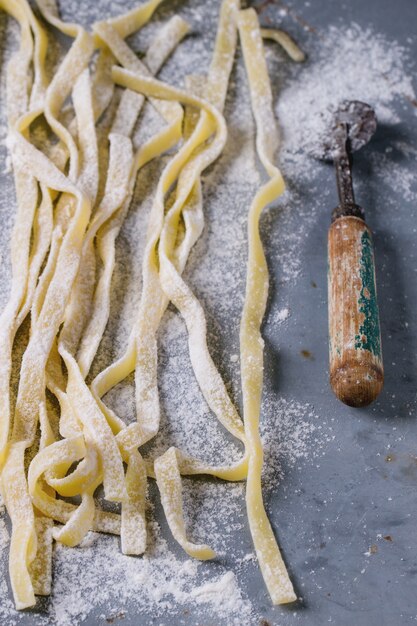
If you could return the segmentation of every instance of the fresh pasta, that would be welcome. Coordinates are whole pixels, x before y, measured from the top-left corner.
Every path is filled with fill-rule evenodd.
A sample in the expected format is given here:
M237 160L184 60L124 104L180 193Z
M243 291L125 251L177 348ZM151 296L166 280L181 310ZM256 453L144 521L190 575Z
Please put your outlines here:
M190 29L178 15L171 18L157 32L141 62L125 40L150 20L162 0L149 0L124 15L95 23L90 34L82 26L62 21L54 0L36 0L45 22L73 40L52 76L48 76L46 59L50 34L40 23L27 0L0 0L0 7L20 24L20 44L7 69L8 145L12 159L17 205L11 244L12 276L10 297L0 320L0 489L12 523L9 570L16 608L34 607L37 595L49 595L51 588L53 541L76 547L90 530L120 535L123 554L140 556L147 548L145 508L148 478L156 480L167 522L174 538L191 557L204 560L216 556L208 545L194 543L188 536L183 513L182 484L183 475L207 474L228 481L246 481L246 499L249 524L263 577L275 605L297 599L263 506L261 480L263 454L259 431L263 365L263 343L260 330L268 292L268 273L258 227L261 210L283 192L284 182L273 160L279 142L261 37L275 39L295 61L303 60L303 54L283 31L261 29L253 9L241 11L239 0L223 0L211 64L206 77L185 77L185 89L169 85L154 77ZM202 172L219 157L227 140L227 127L223 112L238 39L241 43L257 131L256 150L269 178L254 197L248 213L248 261L246 291L240 330L243 419L230 398L225 383L209 353L204 308L182 276L189 256L204 227ZM186 325L191 364L202 395L215 417L244 448L239 462L228 465L209 464L171 447L155 458L144 455L143 446L157 435L160 421L157 332L168 304L174 305ZM90 381L88 377L110 315L110 297L117 239L131 204L138 172L151 161L171 150L157 185L149 218L142 265L142 292L125 353ZM105 404L105 394L134 371L137 419L129 425ZM131 137L146 99L160 116L161 129L136 150ZM10 391L14 336L30 313L30 334L21 363L15 404ZM106 512L96 501L95 492L102 484L106 500L120 504L120 513ZM48 139L38 146L30 132L35 120L46 126ZM103 130L99 120L108 113L113 119ZM47 392L57 398L56 406L47 401ZM123 89L118 100L115 88Z

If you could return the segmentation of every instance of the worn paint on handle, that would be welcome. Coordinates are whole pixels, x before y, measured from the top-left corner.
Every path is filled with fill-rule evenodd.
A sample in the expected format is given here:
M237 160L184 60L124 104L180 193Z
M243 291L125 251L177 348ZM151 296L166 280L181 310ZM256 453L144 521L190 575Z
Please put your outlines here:
M376 289L374 257L371 232L362 219L350 216L344 216L335 220L329 229L328 248L329 274L328 279L329 299L330 381L335 394L344 402L352 406L363 406L373 401L382 389L383 383L383 370L379 318Z
M359 299L358 300L359 310L364 316L363 321L355 338L355 349L368 350L377 357L381 358L381 345L379 315L376 290L375 269L373 248L371 234L366 228L361 235L361 249L359 273L362 282Z

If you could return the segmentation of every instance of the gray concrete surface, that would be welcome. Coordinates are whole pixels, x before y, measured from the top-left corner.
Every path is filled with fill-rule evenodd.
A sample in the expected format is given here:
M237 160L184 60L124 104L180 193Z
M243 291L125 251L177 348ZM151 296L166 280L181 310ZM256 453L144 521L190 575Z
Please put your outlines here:
M240 581L266 624L281 626L323 626L328 623L338 626L400 626L417 622L417 405L417 347L416 316L417 304L416 183L412 201L400 196L387 183L360 185L360 201L367 211L368 221L375 234L378 289L386 379L384 391L373 406L362 410L348 408L335 399L328 385L326 251L326 237L330 210L336 202L333 175L325 165L317 167L317 188L330 187L330 197L312 197L308 188L301 190L301 202L320 208L302 245L300 276L291 284L279 285L279 262L273 254L274 229L279 227L279 217L267 235L272 281L271 308L290 303L291 321L278 333L266 330L266 384L269 390L313 405L326 428L332 427L337 437L326 446L325 454L315 461L288 468L282 485L269 497L268 508L273 524L279 531L290 573L302 600L289 607L272 608L256 567L248 571L248 578ZM407 42L410 51L417 57L417 3L412 0L351 0L347 2L293 0L288 5L319 32L331 24L348 24L353 21L364 27L369 25L389 38ZM383 152L392 138L407 137L409 142L417 142L417 109L407 101L398 102L399 125L380 128L368 150ZM127 608L122 624L207 626L224 623L216 617L181 613L164 619L132 612ZM365 149L356 159L355 177L359 181L373 177ZM298 22L285 21L306 48L316 34L304 31ZM415 172L417 159L398 156L402 167ZM36 624L36 614L27 614L19 623ZM89 617L87 624L103 623L98 618L101 610ZM176 11L183 6L185 14L190 3L174 2ZM248 532L236 539L250 546ZM301 350L307 350L312 357L303 358ZM214 3L209 3L206 11L213 11ZM416 70L410 61L410 73Z

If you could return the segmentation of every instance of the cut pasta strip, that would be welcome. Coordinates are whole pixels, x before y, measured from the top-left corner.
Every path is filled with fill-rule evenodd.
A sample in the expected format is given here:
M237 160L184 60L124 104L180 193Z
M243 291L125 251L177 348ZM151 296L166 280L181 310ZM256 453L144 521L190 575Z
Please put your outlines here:
M296 62L303 62L306 58L305 53L301 50L297 44L285 31L278 29L269 29L262 28L260 30L262 38L274 40L276 42L281 46L292 60Z
M78 77L87 66L94 51L94 45L92 37L80 26L76 24L68 24L59 19L56 5L54 0L37 0L38 6L46 20L63 33L75 39L48 88L45 100L44 114L47 121L52 130L68 149L70 156L68 177L73 182L77 181L79 167L78 152L76 144L70 132L58 121L58 116L63 105Z
M42 194L42 199L36 212L33 224L33 238L30 255L25 296L16 319L16 328L19 328L28 314L32 306L37 283L41 269L48 252L50 246L53 228L53 209L51 197L48 188L42 184L41 192Z
M31 500L28 494L24 469L25 442L21 442L11 445L2 472L2 493L12 524L12 530L9 557L9 568L10 580L15 600L16 608L23 609L33 605L35 601L34 592L28 567L33 561L37 551L37 541L35 525L35 518Z
M43 475L52 469L57 477L61 474L65 475L68 467L74 463L83 459L86 453L86 447L83 436L80 435L71 439L67 438L52 444L40 451L31 462L28 474L29 493L36 508L46 516L65 525L77 511L76 506L63 500L55 499L45 490L41 480ZM120 535L120 515L110 513L96 509L91 526L93 530Z
M22 7L26 14L32 31L34 40L33 59L34 78L30 96L30 104L29 108L31 111L42 110L44 105L44 100L48 82L45 67L45 63L48 41L45 30L41 26L39 22L35 17L31 8L27 0L20 0Z
M53 520L43 516L35 515L35 530L37 538L37 550L36 555L29 567L29 572L35 594L45 596L50 595L51 591L52 573L52 538Z
M145 514L146 496L147 478L145 465L141 455L137 451L133 450L128 456L126 478L126 486L129 498L127 502L122 504L121 523L121 546L123 554L139 555L145 551L147 538Z
M181 478L176 457L176 450L170 447L165 453L156 459L154 464L156 480L158 485L165 514L171 531L175 539L188 554L193 557L202 560L212 559L216 556L215 552L208 546L203 544L195 544L189 541L186 537L182 506L182 495Z
M120 16L115 17L108 20L107 21L117 32L121 38L125 39L145 25L151 18L153 14L162 2L164 0L149 0L145 3Z
M94 499L91 493L85 492L82 495L82 501L68 521L64 526L59 529L55 528L53 532L54 539L70 547L73 547L79 544L85 536L88 531L92 526L95 512L95 508Z
M32 582L35 595L49 595L51 591L52 579L52 560L53 552L52 548L53 536L53 520L47 517L43 516L41 512L35 509L35 530L37 538L37 552L35 558L29 565L29 572ZM40 403L39 412L40 427L41 433L39 443L39 449L43 449L55 441L55 436L49 420L45 399ZM44 487L52 497L55 495L54 489L49 488L45 483Z
M100 460L97 452L92 442L86 441L86 453L84 457L78 464L76 468L68 475L66 471L64 476L58 476L52 471L48 470L47 483L62 496L67 497L71 497L85 492L90 489L93 485L100 484L102 480L102 476Z
M98 122L103 114L107 109L112 99L114 92L114 84L111 77L111 70L114 63L114 58L110 51L106 48L102 48L99 53L93 78L93 97L94 119Z
M29 22L28 15L29 8L25 4L24 0L19 0L16 2L12 0L0 0L0 7L7 13L12 16L19 23L20 31L20 42L18 51L14 53L8 65L6 78L7 98L7 111L8 123L11 127L17 122L19 118L26 115L29 109L29 96L31 88L31 80L30 65L32 60L34 44ZM12 66L15 73L11 72Z
M5 460L6 449L11 424L10 389L10 380L12 361L12 345L19 325L16 318L25 298L28 278L31 233L38 200L38 189L36 181L31 175L27 175L21 166L12 157L17 203L17 212L11 242L12 285L8 303L0 318L0 351L3 361L0 371L0 433L0 469ZM22 2L12 2L8 0L0 0L0 6L18 21L21 29L21 38L19 50L12 56L7 69L7 112L9 128L13 128L20 118L26 115L29 105L29 86L28 79L33 51L33 41L26 12Z
M250 207L248 219L248 255L246 293L240 328L241 369L244 423L249 455L246 495L249 524L259 563L265 582L274 604L281 604L296 601L296 596L263 505L261 479L263 452L259 429L263 376L263 341L260 329L266 306L268 290L268 271L259 231L259 218L264 207L284 192L284 182L280 172L273 162L273 157L278 145L278 132L272 107L272 97L263 49L260 29L256 13L252 8L239 13L238 25L251 96L252 108L256 124L256 143L258 155L270 179L257 193Z

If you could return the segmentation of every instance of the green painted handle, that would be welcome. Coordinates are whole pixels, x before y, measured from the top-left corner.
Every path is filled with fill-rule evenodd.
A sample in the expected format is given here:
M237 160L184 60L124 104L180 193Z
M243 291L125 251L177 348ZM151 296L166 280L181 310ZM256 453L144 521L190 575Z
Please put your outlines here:
M383 386L383 368L379 316L376 288L374 255L371 232L363 220L353 216L343 216L336 219L329 228L328 245L329 277L328 282L330 369L330 382L335 393L341 401L351 406L364 406L370 404L379 394Z

